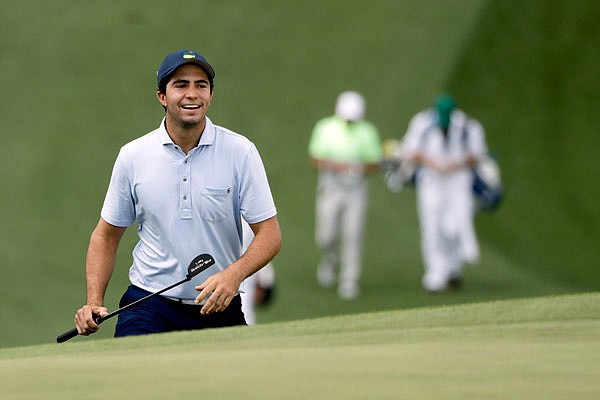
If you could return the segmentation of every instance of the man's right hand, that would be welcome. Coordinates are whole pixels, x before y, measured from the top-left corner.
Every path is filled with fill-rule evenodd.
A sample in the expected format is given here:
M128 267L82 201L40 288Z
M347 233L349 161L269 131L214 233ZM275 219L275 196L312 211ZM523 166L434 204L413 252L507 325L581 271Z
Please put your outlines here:
M95 318L108 315L108 311L106 307L101 306L89 305L85 305L78 310L76 314L74 319L77 330L79 335L87 336L98 331L100 327L94 320Z

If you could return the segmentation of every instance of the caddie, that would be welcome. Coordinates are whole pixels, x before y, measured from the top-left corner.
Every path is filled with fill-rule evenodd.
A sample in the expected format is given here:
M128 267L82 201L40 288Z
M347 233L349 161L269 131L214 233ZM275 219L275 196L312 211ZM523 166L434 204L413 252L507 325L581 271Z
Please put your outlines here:
M481 124L458 108L453 97L445 94L438 97L434 106L415 115L410 122L402 143L404 156L416 166L416 190L421 236L421 248L425 269L421 285L430 292L438 292L450 287L459 287L462 282L463 268L465 263L473 264L479 260L479 247L474 226L475 206L473 192L473 168L484 159L487 153L484 130Z

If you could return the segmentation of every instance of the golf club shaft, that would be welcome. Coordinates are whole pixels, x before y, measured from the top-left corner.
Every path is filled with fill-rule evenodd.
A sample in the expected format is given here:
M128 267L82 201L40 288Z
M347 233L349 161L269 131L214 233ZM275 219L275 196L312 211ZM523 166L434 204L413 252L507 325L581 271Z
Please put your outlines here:
M160 294L173 288L189 280L187 278L170 286L148 295L131 303L108 314L107 315L94 318L94 321L99 324L108 319L144 301L150 298Z
M104 316L101 316L94 318L95 324L100 324L104 321L148 299L154 296L158 295L175 287L181 284L190 280L192 278L187 278L170 286L154 293L152 293L125 306L114 311ZM70 330L63 333L56 338L58 344L66 341L78 335L78 332L76 328Z

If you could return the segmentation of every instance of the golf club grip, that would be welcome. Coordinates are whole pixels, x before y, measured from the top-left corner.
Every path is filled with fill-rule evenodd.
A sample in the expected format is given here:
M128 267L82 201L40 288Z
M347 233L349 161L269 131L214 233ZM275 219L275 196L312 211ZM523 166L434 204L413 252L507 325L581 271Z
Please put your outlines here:
M76 328L74 328L70 330L66 332L65 332L57 337L57 343L62 343L78 335L78 332ZM99 325L101 323L106 319L110 318L110 314L109 316L101 317L96 317L94 318L94 322Z
M78 335L78 332L76 328L74 328L70 330L59 335L56 339L57 343L62 343Z

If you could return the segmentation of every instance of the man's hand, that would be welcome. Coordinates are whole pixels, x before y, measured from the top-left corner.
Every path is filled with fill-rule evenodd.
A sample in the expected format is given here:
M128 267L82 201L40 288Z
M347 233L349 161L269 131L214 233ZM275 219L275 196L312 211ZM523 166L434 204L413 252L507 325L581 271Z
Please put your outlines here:
M210 314L224 311L236 295L243 280L257 271L273 259L281 247L281 233L276 215L261 222L250 224L255 236L245 253L240 258L223 270L211 276L194 289L201 292L195 299L196 304L201 304L204 300L206 301L201 309L201 314Z
M194 288L201 293L195 299L196 304L200 304L206 300L201 310L201 314L210 314L223 311L227 308L237 292L244 277L238 274L234 267L231 266L226 269L215 274L206 279L203 283Z
M77 330L79 335L87 336L98 331L100 327L94 320L95 318L108 315L108 309L102 306L89 305L85 305L78 310L76 314L74 319Z

